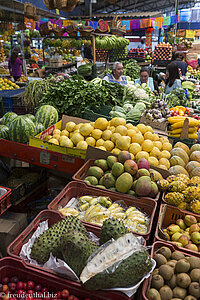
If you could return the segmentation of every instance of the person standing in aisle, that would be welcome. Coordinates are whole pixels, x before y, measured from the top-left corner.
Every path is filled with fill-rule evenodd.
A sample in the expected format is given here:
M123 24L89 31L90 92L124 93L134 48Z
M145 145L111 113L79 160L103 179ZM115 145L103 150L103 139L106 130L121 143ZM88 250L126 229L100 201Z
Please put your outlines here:
M13 76L14 80L17 81L21 76L21 67L23 64L23 63L19 57L17 56L19 56L17 48L15 47L13 50L13 51L10 58L9 57L8 66L10 73L10 75Z
M174 61L178 67L181 71L182 76L185 76L187 72L187 64L184 60L184 55L182 53L178 52L175 55L175 61Z
M180 78L179 71L177 64L175 62L171 62L173 63L168 64L166 69L165 84L166 84L165 89L165 94L169 94L172 91L178 88L181 88L182 86Z
M115 62L112 69L112 74L108 74L102 79L104 80L111 83L116 83L120 84L124 86L127 85L127 80L126 76L123 75L123 67L122 63L118 62Z

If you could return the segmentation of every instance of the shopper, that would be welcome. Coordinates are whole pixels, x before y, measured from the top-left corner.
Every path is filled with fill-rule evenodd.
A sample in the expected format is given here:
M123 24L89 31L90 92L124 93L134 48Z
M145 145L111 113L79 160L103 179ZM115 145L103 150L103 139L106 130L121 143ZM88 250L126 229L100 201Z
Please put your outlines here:
M140 85L144 83L148 85L147 86L153 91L157 91L158 93L158 86L156 82L154 81L152 77L149 77L149 69L147 67L143 67L142 69L141 67L140 74L140 78L139 78L135 80L135 84L140 84Z
M107 75L102 79L105 80L108 82L112 83L116 83L120 84L124 86L128 83L127 82L126 76L123 75L123 67L122 63L118 62L115 62L112 69L112 73Z
M174 61L178 67L181 71L182 76L185 76L187 72L187 65L185 61L184 60L184 55L182 53L178 52L175 55L175 61Z
M140 43L137 48L144 49L145 49L145 39L143 38L142 37Z
M21 67L23 64L21 60L18 56L18 51L16 47L13 50L13 51L10 58L9 57L8 66L10 73L10 75L13 76L14 80L17 81L21 76Z
M177 64L175 62L171 62L173 63L168 64L166 69L166 73L165 80L166 78L165 85L166 83L165 90L165 94L169 94L172 91L178 88L181 88L182 86L179 74L179 72Z

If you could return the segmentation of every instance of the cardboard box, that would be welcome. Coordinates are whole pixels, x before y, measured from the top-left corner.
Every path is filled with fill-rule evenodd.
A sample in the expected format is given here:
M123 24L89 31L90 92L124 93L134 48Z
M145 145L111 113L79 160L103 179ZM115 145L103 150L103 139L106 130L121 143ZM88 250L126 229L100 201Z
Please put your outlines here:
M84 159L85 159L86 154L86 150L76 148L66 147L49 143L49 142L44 140L47 135L52 135L54 129L58 129L62 130L65 129L66 124L70 121L72 121L76 124L83 123L87 123L91 121L79 118L73 117L71 117L66 115L62 115L62 120L53 125L34 137L30 137L29 140L29 145L35 147L60 153L63 154L78 157Z
M152 121L148 119L143 115L142 115L140 119L140 123L144 124L145 125L151 126L153 129L157 129L163 132L166 132L167 134L167 124L168 124L167 120L163 122Z
M5 257L7 254L7 248L12 241L27 227L27 218L26 214L10 212L5 212L0 218L0 241L1 239L0 247L0 251Z

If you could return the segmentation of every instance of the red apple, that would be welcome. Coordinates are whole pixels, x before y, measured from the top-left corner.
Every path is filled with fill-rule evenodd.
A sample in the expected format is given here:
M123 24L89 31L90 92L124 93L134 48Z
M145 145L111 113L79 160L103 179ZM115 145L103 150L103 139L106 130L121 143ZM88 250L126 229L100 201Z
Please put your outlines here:
M29 296L24 299L28 300L34 300L34 297L30 296Z
M59 299L63 298L62 297L62 293L63 292L59 291L56 293L56 297Z
M44 293L48 293L48 289L45 287L41 289L41 292Z
M7 277L4 277L2 280L3 285L7 285L9 282L10 281L9 277L5 276Z
M34 294L34 290L31 290L31 289L27 291L27 294L30 295Z
M69 296L69 291L66 289L64 289L61 294L62 294L62 298L65 299L67 299Z
M42 287L40 284L39 284L35 285L35 286L34 290L37 291L41 291Z
M37 291L36 294L36 298L40 298L39 299L43 298L43 295L41 291Z
M24 283L20 281L18 282L17 283L17 287L16 285L17 289L18 290L23 290L24 288Z
M13 276L10 280L10 282L17 283L19 280L17 276Z
M12 282L10 283L9 283L8 287L9 285L9 289L12 293L13 292L16 290L16 283Z
M76 297L74 295L70 295L68 298L68 300L74 300Z
M20 289L17 291L18 296L19 294L20 296L25 298L25 294L26 294L24 290Z
M34 290L35 284L33 281L28 281L27 284L27 289L30 290Z

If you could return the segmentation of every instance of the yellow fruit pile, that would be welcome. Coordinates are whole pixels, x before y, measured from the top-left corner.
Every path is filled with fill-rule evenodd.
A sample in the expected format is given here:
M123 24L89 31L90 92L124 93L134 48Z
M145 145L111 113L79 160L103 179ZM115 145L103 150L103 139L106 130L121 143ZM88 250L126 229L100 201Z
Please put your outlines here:
M141 158L146 158L152 166L157 166L164 169L169 169L170 165L169 160L171 156L170 153L172 146L167 137L159 137L158 135L153 133L153 129L149 126L145 126L144 124L138 124L137 126L127 123L125 119L116 117L109 121L104 118L98 118L95 122L75 124L74 122L67 122L65 130L62 131L55 129L52 136L47 136L45 139L52 143L67 147L76 147L80 149L87 149L88 145L107 151L111 152L118 155L120 151L125 150L129 151L132 159L138 160Z
M18 85L14 83L7 79L4 79L0 78L0 90L11 90L18 89L19 87Z
M0 42L0 62L4 62L5 55L2 42Z

